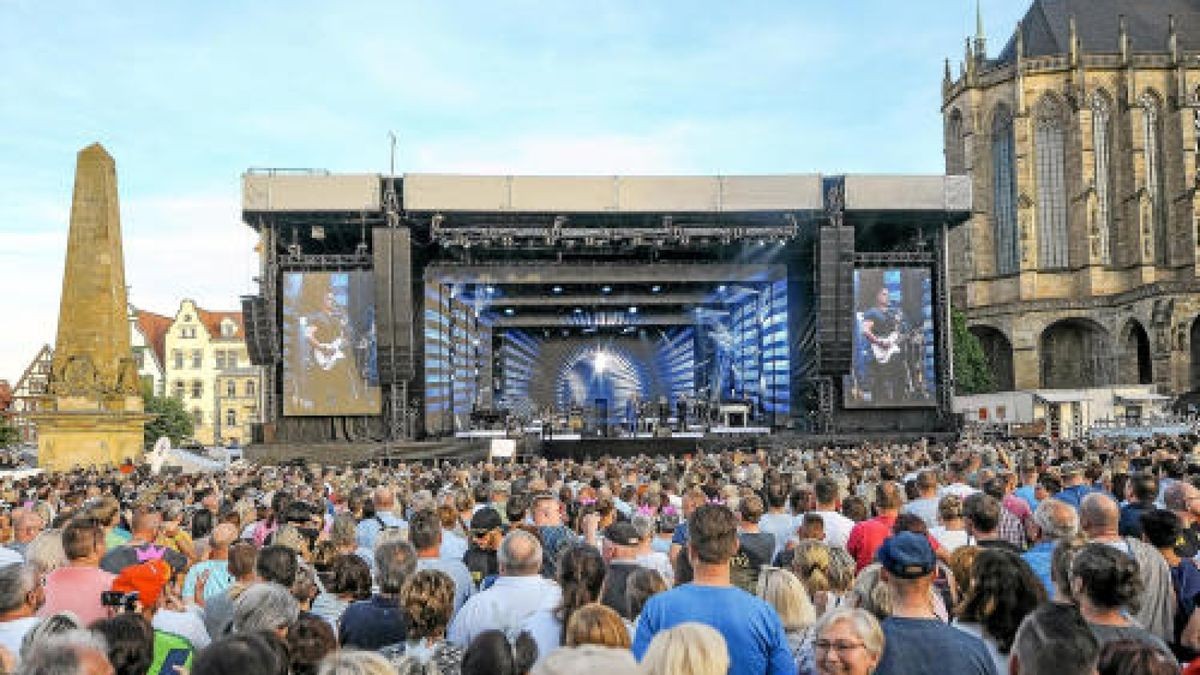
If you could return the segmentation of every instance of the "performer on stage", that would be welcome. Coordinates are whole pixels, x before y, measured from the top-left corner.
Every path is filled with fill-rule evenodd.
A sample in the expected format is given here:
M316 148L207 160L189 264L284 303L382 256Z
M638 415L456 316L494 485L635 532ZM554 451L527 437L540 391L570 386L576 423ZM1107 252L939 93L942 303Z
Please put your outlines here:
M305 343L309 350L305 383L305 398L328 405L335 404L334 399L345 392L354 400L361 396L361 381L352 356L352 338L348 317L333 291L329 290L324 295L321 309L304 319L303 332Z

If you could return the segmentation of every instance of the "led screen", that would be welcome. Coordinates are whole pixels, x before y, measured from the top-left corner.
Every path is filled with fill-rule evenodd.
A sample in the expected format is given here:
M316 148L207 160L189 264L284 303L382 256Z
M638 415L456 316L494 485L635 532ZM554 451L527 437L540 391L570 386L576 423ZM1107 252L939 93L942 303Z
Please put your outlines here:
M854 270L854 335L852 372L844 378L844 394L846 407L888 407L931 406L935 404L934 325L933 321L931 277L928 268L863 268Z
M322 415L368 415L381 413L381 399L376 365L374 286L370 271L285 273L283 293L284 414L289 416Z

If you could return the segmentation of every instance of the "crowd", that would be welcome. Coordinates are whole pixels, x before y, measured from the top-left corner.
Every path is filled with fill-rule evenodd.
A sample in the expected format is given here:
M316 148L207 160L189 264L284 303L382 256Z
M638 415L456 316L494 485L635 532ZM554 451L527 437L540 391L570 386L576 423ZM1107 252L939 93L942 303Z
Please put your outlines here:
M1140 443L963 440L954 445L892 444L585 461L451 462L359 467L241 466L217 475L151 475L148 469L89 470L0 479L0 671L34 675L294 675L644 673L648 675L1084 674L1200 673L1200 568L1200 448L1195 437L1173 437Z

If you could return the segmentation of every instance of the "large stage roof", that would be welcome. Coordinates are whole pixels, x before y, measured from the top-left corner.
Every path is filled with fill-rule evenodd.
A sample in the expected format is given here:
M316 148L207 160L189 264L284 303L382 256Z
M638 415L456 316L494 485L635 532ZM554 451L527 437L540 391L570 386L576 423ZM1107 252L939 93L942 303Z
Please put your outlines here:
M817 214L825 210L822 174L737 176L536 176L407 174L397 178L401 210L414 213L511 214L737 214L776 213ZM243 210L247 213L376 213L382 210L386 177L378 174L334 174L318 171L252 170L243 176ZM970 180L962 176L918 175L846 175L845 180L845 211L899 214L941 214L953 223L967 218L971 208Z

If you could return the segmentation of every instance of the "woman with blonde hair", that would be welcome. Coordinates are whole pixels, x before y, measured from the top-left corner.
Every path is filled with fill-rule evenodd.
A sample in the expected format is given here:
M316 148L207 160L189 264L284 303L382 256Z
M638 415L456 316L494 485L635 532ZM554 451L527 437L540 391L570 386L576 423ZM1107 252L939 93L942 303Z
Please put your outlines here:
M834 608L842 606L853 583L855 566L853 558L841 547L831 547L819 541L801 541L794 547L791 570L809 593L817 614L819 616Z
M803 584L793 573L785 569L774 567L764 567L760 574L757 590L757 595L773 607L778 615L783 625L789 647L801 675L814 672L812 643L815 635L813 628L817 618L815 609Z
M840 608L830 612L819 621L815 629L816 638L814 648L817 671L820 675L869 675L874 672L884 649L884 634L879 623L871 613L861 609Z
M670 629L658 632L651 642L641 663L644 675L724 675L729 671L730 659L725 640L719 632L707 625L686 621Z
M572 647L591 645L624 649L630 649L632 642L629 632L622 618L617 612L602 604L593 602L585 605L572 614L566 627L564 646Z

